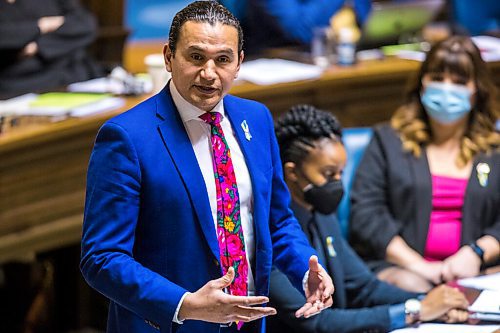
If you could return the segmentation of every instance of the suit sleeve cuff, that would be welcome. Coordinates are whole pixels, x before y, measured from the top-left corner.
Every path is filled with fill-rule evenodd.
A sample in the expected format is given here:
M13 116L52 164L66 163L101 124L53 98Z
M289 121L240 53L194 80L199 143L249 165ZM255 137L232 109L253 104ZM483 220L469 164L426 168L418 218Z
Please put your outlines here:
M406 326L405 308L404 303L401 304L393 305L389 307L388 312L389 310L390 326L390 331L402 328Z
M185 298L188 294L191 294L188 292L186 292L181 298L178 304L172 320L175 323L179 324L183 324L183 321L185 320L179 320L178 315L183 302Z
M306 294L307 288L307 284L309 276L309 270L307 270L304 275L302 281L302 286L304 294Z

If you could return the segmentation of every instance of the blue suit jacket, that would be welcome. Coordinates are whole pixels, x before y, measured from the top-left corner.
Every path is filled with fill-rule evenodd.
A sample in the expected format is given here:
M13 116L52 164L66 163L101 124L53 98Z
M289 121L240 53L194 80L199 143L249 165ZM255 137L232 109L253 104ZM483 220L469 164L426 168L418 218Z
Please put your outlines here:
M173 324L172 319L181 296L187 291L194 292L208 282L221 276L218 244L204 180L184 126L167 88L129 111L106 122L98 133L88 169L87 192L82 241L81 270L88 283L111 300L107 332L170 332L218 332L221 325L188 320L182 325ZM301 288L301 280L308 267L308 257L314 253L289 208L289 195L283 181L278 149L274 134L272 118L266 107L259 103L230 96L224 98L225 110L243 152L252 182L254 203L255 261L252 265L257 295L268 295L270 270L273 262L288 273L297 288ZM251 141L246 139L241 124L245 119L252 135Z

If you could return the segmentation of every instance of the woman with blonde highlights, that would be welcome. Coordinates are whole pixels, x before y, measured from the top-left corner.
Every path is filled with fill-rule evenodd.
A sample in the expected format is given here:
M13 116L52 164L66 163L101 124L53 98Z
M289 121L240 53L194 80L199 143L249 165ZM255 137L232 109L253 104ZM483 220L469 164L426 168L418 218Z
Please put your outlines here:
M481 269L498 263L500 248L500 133L494 128L500 113L495 104L495 87L477 48L468 37L453 36L436 45L430 50L408 95L405 104L398 109L389 124L378 127L361 163L353 185L351 229L352 241L355 247L382 279L406 289L416 291L425 291L442 282L477 275Z

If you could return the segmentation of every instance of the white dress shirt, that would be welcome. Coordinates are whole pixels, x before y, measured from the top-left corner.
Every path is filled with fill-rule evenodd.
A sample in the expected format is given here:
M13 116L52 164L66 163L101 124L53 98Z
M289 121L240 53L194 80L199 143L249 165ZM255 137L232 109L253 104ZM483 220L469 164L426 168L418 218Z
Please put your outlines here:
M171 95L179 113L192 145L199 166L202 173L207 191L211 209L214 226L214 235L216 235L217 225L217 201L214 172L213 168L212 149L210 134L210 125L198 117L206 112L186 101L177 90L173 82L171 80L169 86ZM255 252L254 232L253 223L253 196L251 180L245 161L244 156L234 134L230 121L225 115L223 100L221 100L214 108L211 112L219 112L222 116L221 125L223 132L231 153L231 157L234 168L239 195L240 205L240 214L243 231L245 247L249 270L248 275L248 295L254 295L255 291L254 279L250 264L254 258ZM173 319L174 322L181 323L178 319L178 312L186 294L181 298Z

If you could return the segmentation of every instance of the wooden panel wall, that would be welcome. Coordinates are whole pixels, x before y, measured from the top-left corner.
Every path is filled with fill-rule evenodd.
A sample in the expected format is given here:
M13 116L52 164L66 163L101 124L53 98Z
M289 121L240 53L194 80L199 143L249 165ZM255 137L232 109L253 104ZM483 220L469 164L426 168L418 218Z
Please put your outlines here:
M114 65L123 64L123 55L124 47L129 30L124 24L124 0L81 0L82 4L94 14L98 20L99 28L97 39L91 47L90 50L95 59L107 66L111 67Z

